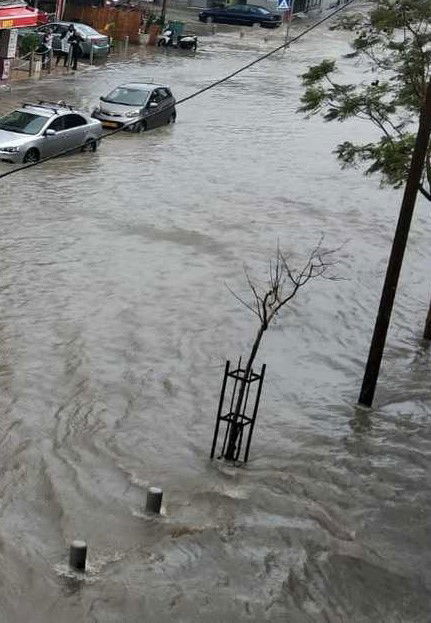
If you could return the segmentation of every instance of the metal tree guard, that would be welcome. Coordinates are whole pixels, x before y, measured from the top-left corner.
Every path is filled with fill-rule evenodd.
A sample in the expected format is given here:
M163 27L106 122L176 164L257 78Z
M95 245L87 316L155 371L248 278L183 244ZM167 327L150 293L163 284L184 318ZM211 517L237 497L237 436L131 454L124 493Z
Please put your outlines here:
M234 461L239 461L245 432L248 431L246 444L242 460L245 464L248 460L251 441L256 419L266 367L266 363L262 365L260 374L255 373L252 368L247 378L245 376L245 368L241 368L241 357L236 369L230 371L230 361L226 361L213 439L210 458L213 459L216 451L221 424L226 423L221 451L219 458L226 458L227 445L230 435L231 427L235 426L238 430L235 454L233 458ZM229 382L231 394L229 409L226 413L224 410L225 394ZM241 386L246 386L243 395L242 404L238 405L238 398ZM248 405L252 415L246 414Z

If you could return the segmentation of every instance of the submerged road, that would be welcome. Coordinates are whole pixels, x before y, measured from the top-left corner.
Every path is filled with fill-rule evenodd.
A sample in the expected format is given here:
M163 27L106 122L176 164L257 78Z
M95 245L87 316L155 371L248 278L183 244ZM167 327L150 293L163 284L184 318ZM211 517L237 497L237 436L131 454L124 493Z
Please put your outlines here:
M368 414L355 406L401 197L400 192L379 189L377 179L363 177L359 171L341 171L332 152L338 142L357 136L372 138L367 124L328 124L296 115L301 89L298 75L325 57L339 57L348 51L346 34L330 32L325 25L294 46L179 108L177 124L141 135L121 134L104 141L97 154L75 154L2 180L0 220L0 397L0 621L6 623L137 623L249 621L279 623L424 623L429 620L430 588L429 520L430 512L430 350L420 340L430 295L429 204L418 202L374 411ZM340 282L319 281L304 289L266 335L257 363L267 362L267 374L249 464L239 470L208 458L224 362L249 352L257 320L230 295L226 284L241 296L248 297L243 268L262 281L278 244L298 262L315 244L323 231L327 247L338 248ZM20 83L0 100L1 112L26 99L62 99L90 108L102 93L121 82L151 78L169 84L178 98L233 70L281 40L283 34L250 29L243 38L230 32L202 39L196 56L143 50L72 76ZM90 569L83 580L67 570L67 546L75 537L88 540ZM155 521L142 512L149 484L164 488L164 515ZM341 58L347 79L359 78L363 69Z

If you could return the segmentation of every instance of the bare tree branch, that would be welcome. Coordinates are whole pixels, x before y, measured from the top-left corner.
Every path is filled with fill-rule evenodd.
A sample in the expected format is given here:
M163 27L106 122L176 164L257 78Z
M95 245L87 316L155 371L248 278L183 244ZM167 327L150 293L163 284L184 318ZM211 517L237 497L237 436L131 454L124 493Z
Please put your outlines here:
M236 460L238 448L237 443L240 428L237 424L241 411L247 382L264 333L280 310L296 296L299 290L309 282L318 278L337 279L332 275L326 275L327 271L337 263L333 258L335 250L322 250L323 234L301 268L297 269L291 268L288 256L284 255L277 244L277 248L275 260L269 262L268 277L265 289L259 291L245 269L246 279L254 298L254 303L248 303L228 288L237 300L259 317L260 323L247 361L245 366L243 380L240 385L230 429L228 447L225 456L228 460ZM288 290L283 292L288 285Z
M225 285L231 294L242 304L260 318L260 317L257 311L249 304L240 297L226 284Z

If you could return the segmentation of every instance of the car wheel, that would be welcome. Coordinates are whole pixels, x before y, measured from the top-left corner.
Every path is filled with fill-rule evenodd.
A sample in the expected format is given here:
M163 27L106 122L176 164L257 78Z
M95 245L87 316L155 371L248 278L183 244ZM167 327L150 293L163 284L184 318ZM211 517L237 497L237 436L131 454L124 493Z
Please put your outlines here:
M215 20L213 16L208 16L205 21L205 23L211 24L215 23Z
M168 125L173 124L175 123L176 119L176 114L174 111L169 118L168 121Z
M135 133L139 133L144 132L147 130L147 125L145 121L139 121L131 126L131 131Z
M37 163L40 159L40 154L38 150L34 148L32 148L28 150L24 156L23 161L25 163Z
M82 147L81 150L83 152L96 152L98 147L98 143L97 140L89 138Z

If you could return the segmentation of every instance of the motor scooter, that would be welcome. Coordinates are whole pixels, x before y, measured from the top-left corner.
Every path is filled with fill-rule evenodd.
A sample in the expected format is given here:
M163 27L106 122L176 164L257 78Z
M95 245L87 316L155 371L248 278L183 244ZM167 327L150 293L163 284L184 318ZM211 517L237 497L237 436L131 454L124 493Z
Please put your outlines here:
M172 29L166 28L161 34L158 39L158 46L163 47L171 47L176 48L196 51L197 47L197 36L192 34L193 35L176 35Z

